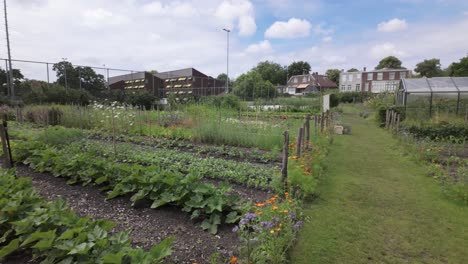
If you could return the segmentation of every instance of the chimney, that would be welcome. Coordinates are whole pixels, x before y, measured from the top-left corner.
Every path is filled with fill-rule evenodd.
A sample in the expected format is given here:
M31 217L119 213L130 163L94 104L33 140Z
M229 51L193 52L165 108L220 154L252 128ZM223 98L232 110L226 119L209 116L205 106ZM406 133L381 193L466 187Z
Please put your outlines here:
M366 67L365 68L364 66L363 71L366 72Z
M344 72L344 69L341 69L341 72Z

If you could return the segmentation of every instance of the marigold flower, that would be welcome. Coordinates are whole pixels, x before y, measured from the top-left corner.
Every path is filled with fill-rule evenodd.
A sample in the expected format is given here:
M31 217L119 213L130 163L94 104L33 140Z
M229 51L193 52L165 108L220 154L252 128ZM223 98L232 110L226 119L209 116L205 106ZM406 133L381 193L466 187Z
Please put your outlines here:
M233 256L230 261L231 264L237 263L237 258Z
M277 210L279 208L276 206L272 206L273 211L274 210Z
M276 228L275 230L279 232L281 229L282 228Z
M260 207L262 207L266 204L262 203L256 203L255 206Z

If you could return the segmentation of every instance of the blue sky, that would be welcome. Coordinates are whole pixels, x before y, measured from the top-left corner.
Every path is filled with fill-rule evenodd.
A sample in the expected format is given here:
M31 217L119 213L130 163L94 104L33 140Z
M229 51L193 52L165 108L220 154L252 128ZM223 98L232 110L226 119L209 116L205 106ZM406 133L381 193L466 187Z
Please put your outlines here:
M313 71L324 72L330 68L346 69L367 67L372 68L385 56L394 55L400 58L405 66L412 69L422 59L440 58L444 67L468 54L468 1L442 0L325 1L319 0L210 0L198 1L192 0L162 1L150 0L8 0L13 58L56 62L64 57L76 64L102 66L127 69L163 71L187 67L194 67L214 77L226 70L226 33L221 28L230 27L230 76L235 77L247 71L261 61L270 60L285 65L298 60L309 61ZM46 75L42 66L17 63L13 66L20 68L30 78L44 79ZM2 42L0 53L5 55L5 46Z

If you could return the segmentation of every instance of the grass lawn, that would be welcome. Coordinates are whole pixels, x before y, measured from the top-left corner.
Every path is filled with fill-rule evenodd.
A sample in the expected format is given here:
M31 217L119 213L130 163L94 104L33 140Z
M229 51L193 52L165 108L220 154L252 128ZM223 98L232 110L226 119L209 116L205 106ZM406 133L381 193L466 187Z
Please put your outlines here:
M319 198L307 206L304 212L307 220L301 232L297 243L291 253L291 263L461 263L468 263L468 207L447 199L441 192L441 186L433 179L426 176L425 167L403 156L397 141L386 131L379 128L371 121L360 118L355 112L344 116L345 122L352 125L352 135L336 136L329 158L328 172L319 188Z

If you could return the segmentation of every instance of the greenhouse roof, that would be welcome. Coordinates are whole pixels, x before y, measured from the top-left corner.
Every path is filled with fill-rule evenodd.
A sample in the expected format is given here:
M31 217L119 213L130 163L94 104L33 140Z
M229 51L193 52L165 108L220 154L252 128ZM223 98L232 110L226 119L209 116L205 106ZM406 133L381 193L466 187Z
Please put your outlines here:
M423 77L425 78L409 79L401 79L401 85L400 90L410 93L432 93L430 92L439 93L457 93L459 92L464 93L468 93L468 77L439 77L429 78Z

